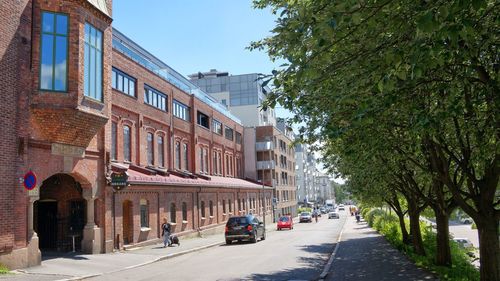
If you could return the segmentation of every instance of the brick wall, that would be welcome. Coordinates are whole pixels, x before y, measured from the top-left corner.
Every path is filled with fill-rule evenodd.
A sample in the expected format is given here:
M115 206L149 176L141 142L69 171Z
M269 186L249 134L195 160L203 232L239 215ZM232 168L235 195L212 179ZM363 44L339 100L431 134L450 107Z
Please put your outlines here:
M0 104L0 200L0 244L0 248L6 247L14 247L15 234L15 218L11 215L16 202L16 194L21 187L16 178L16 166L18 155L18 148L23 144L18 142L17 118L18 112L17 104L18 100L17 86L17 82L19 70L19 48L21 44L21 39L19 33L21 15L26 1L18 1L10 3L9 1L1 1L0 6L0 45L0 87L2 90L2 96Z
M243 150L242 145L214 133L209 129L197 125L197 111L202 112L210 117L210 128L212 119L216 119L234 130L234 134L243 132L243 127L194 97L180 90L155 74L116 51L113 51L113 67L136 79L136 97L129 96L117 90L113 90L112 115L113 122L117 123L118 127L117 142L117 162L123 162L123 137L122 133L124 124L132 127L132 146L133 152L132 163L143 166L147 166L147 144L146 139L148 131L155 135L153 147L155 161L154 165L158 167L158 154L156 141L158 136L164 136L165 168L174 168L174 162L175 156L172 149L176 141L188 145L188 170L192 172L199 172L201 164L199 150L201 145L208 147L209 169L209 174L214 174L213 170L212 155L214 149L222 150L222 157L227 154L233 157L233 176L236 176L236 157L240 158L243 164ZM167 95L167 112L163 111L144 103L144 90L145 84ZM190 107L190 121L182 120L172 115L172 103L174 99ZM223 176L229 176L228 170L223 159ZM181 168L184 168L183 158L181 155ZM174 143L170 142L172 137L174 139Z

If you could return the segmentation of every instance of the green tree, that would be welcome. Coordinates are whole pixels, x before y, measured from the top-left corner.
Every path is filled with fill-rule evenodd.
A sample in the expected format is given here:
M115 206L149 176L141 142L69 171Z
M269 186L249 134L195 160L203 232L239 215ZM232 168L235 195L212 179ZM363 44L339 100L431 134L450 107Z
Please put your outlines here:
M268 105L273 106L278 102L295 113L295 120L307 123L301 131L301 136L311 142L321 139L334 140L329 144L336 145L335 140L344 138L349 131L361 131L372 124L384 123L393 126L389 133L400 131L417 140L411 144L425 144L430 166L425 169L444 186L458 206L473 218L478 227L480 243L481 280L500 280L500 262L498 228L500 216L498 191L500 172L500 102L499 85L500 53L498 49L500 2L492 0L407 1L375 0L364 1L294 0L255 0L255 6L259 8L270 6L279 17L272 36L252 44L252 48L265 48L272 59L284 59L288 63L267 79L273 83L275 90L270 96ZM379 141L373 142L374 137L361 148L368 150L382 141L385 132L379 132ZM344 151L343 155L357 151Z

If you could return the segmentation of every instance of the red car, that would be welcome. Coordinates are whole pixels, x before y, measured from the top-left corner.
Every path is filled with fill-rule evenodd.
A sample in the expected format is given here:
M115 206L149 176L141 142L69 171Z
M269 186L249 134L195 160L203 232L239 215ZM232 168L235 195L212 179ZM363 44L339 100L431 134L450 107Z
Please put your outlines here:
M293 229L293 221L291 217L292 216L283 216L279 218L277 225L277 229L278 231L284 228Z

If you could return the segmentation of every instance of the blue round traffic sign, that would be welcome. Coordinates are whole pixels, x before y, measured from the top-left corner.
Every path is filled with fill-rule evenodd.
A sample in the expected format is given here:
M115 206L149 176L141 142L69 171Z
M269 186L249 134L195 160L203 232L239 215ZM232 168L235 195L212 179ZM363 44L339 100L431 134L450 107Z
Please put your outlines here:
M28 190L32 190L36 187L37 179L36 175L31 171L30 171L25 174L23 183L25 188Z

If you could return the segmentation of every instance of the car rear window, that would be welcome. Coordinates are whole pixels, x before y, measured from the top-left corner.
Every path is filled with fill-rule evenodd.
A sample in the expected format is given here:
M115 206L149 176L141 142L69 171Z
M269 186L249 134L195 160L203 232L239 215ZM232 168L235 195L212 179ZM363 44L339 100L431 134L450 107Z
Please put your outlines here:
M289 220L289 218L287 217L281 217L279 220L282 222L288 222Z
M307 216L311 214L307 212L306 212L301 213L302 216Z
M247 218L245 217L233 217L229 219L227 223L229 225L238 225L247 224Z

